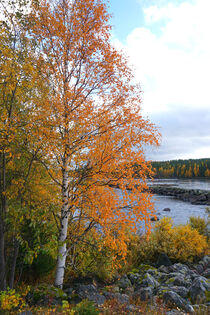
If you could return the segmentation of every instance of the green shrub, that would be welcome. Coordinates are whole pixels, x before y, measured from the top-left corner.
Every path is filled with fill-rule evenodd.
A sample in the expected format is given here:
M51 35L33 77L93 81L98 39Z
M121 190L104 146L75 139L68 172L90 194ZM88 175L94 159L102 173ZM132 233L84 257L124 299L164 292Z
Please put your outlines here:
M116 271L114 265L116 261L115 258L115 253L110 249L103 244L103 238L97 240L89 235L86 243L78 243L74 251L75 258L73 267L69 263L66 273L66 277L67 281L75 277L95 277L103 281L107 281L111 280Z
M206 235L206 223L205 219L198 216L199 217L190 217L189 219L189 223L192 228L197 230L200 234L205 235Z
M56 260L49 254L43 253L39 253L41 254L38 254L37 258L34 259L32 264L31 266L31 270L32 268L35 277L41 277L48 274L49 272L53 270L56 264Z
M25 305L25 300L23 296L19 293L18 294L15 290L11 289L12 290L2 291L0 293L0 312L5 313L10 312L16 309L20 309L24 307Z
M75 314L78 315L99 315L100 313L99 311L95 306L93 302L87 300L83 300L83 301L76 305L75 309L73 310L75 310Z

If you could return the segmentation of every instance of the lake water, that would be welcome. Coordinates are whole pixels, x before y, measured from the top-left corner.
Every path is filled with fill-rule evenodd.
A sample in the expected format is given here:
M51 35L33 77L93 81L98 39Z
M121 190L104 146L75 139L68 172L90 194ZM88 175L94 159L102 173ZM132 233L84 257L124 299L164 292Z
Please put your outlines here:
M206 210L207 205L193 205L189 202L182 201L169 196L165 196L159 195L154 194L152 198L157 215L159 219L163 218L164 216L171 217L173 221L174 225L186 224L188 221L190 216L199 216L205 218L207 217L205 210ZM157 179L152 182L148 181L148 185L159 185L163 184L181 188L192 189L210 190L210 180L190 180L186 179L182 180L172 179ZM169 208L172 210L169 212L163 211L164 208ZM144 229L142 226L142 232ZM152 222L153 225L156 224Z
M188 222L190 216L195 216L206 217L205 209L208 206L204 205L193 205L189 202L185 202L180 200L175 199L172 197L167 196L153 195L153 199L156 210L160 219L164 216L168 216L172 218L175 225L184 224ZM157 179L153 181L153 183L149 182L148 184L159 185L164 184L169 185L173 187L178 187L188 189L193 189L210 190L210 180L200 180L194 179L196 180L188 179ZM170 208L171 210L169 213L162 210L165 208Z
M199 180L195 179L156 179L152 181L150 179L148 182L149 185L169 185L173 187L176 187L188 189L197 189L206 190L210 191L210 180L208 179Z

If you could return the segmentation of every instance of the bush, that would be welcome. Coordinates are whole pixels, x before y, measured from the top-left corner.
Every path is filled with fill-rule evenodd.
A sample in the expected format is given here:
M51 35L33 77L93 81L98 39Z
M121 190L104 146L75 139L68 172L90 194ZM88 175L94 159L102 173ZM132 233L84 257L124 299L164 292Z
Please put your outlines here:
M206 235L207 232L206 227L206 223L205 219L198 216L199 217L190 217L189 222L189 223L191 227L191 228L195 229L202 235Z
M76 305L75 310L74 308L75 314L76 315L99 315L100 313L99 311L95 306L93 302L87 300L83 300L83 301Z
M115 263L116 265L116 254L110 249L103 244L103 238L99 239L94 239L91 234L87 236L86 243L80 241L74 249L74 265L69 263L66 274L66 279L72 281L73 278L79 277L95 277L103 281L107 281L111 280L116 270Z
M16 309L20 309L25 306L25 302L23 297L18 292L17 294L15 290L10 290L6 291L1 291L0 294L0 310L5 311L9 311L9 312Z
M138 268L140 264L145 263L150 264L156 262L158 257L160 253L166 253L172 261L188 262L192 262L194 258L198 256L202 256L206 252L208 247L206 237L198 232L198 230L194 229L189 225L184 225L173 227L171 218L166 217L157 222L148 240L145 236L132 235L128 243L128 254L126 260L126 264L123 269L127 271L133 268Z
M49 274L49 272L53 270L56 265L56 260L49 254L43 253L39 253L41 254L38 254L37 258L34 259L32 265L31 264L31 269L33 272L34 277L42 277L48 274Z
M193 229L190 225L186 225L184 226L179 226L174 228L173 231L172 240L172 244L173 244L171 252L169 256L170 257L180 261L187 262L192 262L194 258L194 257L199 256L198 257L203 255L206 251L208 247L206 240L206 237L200 234L199 233L196 229Z
M207 238L207 240L209 240L210 234L210 209L208 206L206 209L207 219L202 218L198 217L190 217L189 223L192 228L198 230L199 233L206 236Z

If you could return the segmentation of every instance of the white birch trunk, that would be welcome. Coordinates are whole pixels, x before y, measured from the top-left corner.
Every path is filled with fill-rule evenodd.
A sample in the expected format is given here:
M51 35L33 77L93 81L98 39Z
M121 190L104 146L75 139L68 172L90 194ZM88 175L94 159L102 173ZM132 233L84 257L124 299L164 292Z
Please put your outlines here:
M55 286L62 288L63 286L64 277L66 261L67 254L66 237L67 239L68 223L69 218L68 207L68 173L67 171L63 171L63 185L62 189L63 199L63 203L61 211L61 217L60 221L61 225L59 233L59 243L58 254L56 270L55 281Z

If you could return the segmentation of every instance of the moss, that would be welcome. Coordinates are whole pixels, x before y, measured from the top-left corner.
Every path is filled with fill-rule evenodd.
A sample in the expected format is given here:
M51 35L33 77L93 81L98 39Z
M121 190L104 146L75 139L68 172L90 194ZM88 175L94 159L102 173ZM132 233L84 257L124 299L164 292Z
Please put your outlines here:
M131 272L128 273L130 274L134 274L139 273L139 269L135 268L134 267L131 271Z
M206 301L207 303L210 302L210 291L206 291L205 296L206 294Z
M155 270L157 269L149 265L143 264L142 263L139 267L140 270L147 271L150 269L151 270Z
M166 281L167 284L172 283L176 280L175 279L174 277L171 278Z

